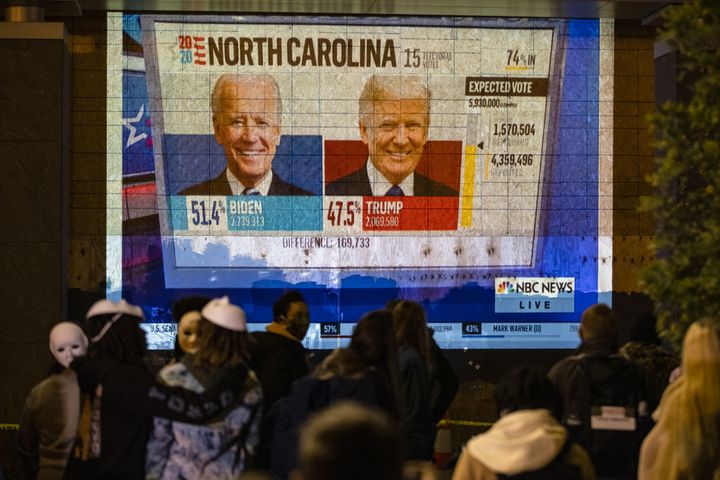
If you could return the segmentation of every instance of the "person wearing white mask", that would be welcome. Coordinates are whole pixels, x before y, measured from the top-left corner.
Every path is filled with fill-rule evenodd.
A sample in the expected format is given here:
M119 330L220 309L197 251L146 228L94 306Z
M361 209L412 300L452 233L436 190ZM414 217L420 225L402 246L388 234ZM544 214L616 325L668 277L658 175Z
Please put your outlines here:
M72 322L60 322L50 332L50 350L57 363L48 377L33 388L28 397L20 420L19 443L19 451L23 458L23 478L54 479L63 478L67 461L75 440L80 406L79 400L80 394L74 371L67 367L76 358L87 354L88 340L80 327Z
M201 296L188 296L180 299L175 302L172 307L172 314L173 318L177 324L177 332L176 336L172 364L181 361L184 355L197 353L197 337L198 325L201 318L201 311L212 298Z

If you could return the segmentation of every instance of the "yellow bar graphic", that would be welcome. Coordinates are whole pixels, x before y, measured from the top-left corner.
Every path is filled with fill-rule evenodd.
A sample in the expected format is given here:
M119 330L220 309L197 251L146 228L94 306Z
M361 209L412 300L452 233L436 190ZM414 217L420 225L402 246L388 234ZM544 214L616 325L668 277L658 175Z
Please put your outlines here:
M476 145L466 145L465 152L465 173L462 191L462 196L461 227L470 227L472 224L472 211L475 181L476 159Z

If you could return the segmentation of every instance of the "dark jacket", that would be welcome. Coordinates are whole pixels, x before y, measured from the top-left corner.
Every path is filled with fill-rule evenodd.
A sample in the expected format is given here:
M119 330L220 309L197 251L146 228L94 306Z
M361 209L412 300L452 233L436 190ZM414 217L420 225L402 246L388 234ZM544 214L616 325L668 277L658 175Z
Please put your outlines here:
M92 359L76 359L71 366L76 371L81 389L86 392L95 390L95 385L101 385L102 389L100 400L100 457L92 465L84 464L71 455L66 472L66 478L136 479L145 477L145 456L153 415L188 423L198 423L209 420L222 412L238 398L244 386L246 376L230 369L218 388L211 388L200 394L178 387L160 385L143 366L138 364L122 364L108 357L97 357Z
M428 354L428 362L432 402L431 403L433 424L436 425L443 417L448 410L459 389L459 379L446 357L432 336L432 329L429 329L430 342Z
M233 193L227 180L227 168L225 168L217 177L188 187L179 192L178 195L219 195L223 196L232 195ZM299 187L293 184L286 182L273 170L273 178L268 192L268 196L310 196L314 194Z
M665 389L668 385L670 376L673 370L679 366L679 360L677 356L658 345L650 343L632 341L625 344L620 350L620 354L624 357L640 366L647 377L650 398L649 403L649 410L653 412L658 405Z
M252 340L249 350L250 354L250 366L256 374L260 382L263 392L263 413L260 428L260 438L254 463L255 468L269 469L270 465L275 421L278 414L277 400L290 394L293 382L307 375L309 370L305 349L300 342L286 337L280 334L268 332L253 332L251 336Z
M337 376L321 379L314 375L307 376L295 382L290 395L278 402L278 416L275 426L274 438L272 446L272 472L282 478L287 478L288 474L297 466L298 443L300 426L313 414L341 400L352 400L370 407L378 408L390 414L395 411L395 404L383 378L375 369L369 369L365 373L351 377Z
M252 341L249 348L250 358L250 366L257 376L263 389L263 403L266 410L279 399L289 394L294 381L309 374L309 369L306 357L306 351L301 343L276 333L264 332L253 332L251 335Z
M80 407L80 393L74 371L64 368L60 373L50 375L32 389L26 401L19 424L18 439L18 448L23 464L23 478L35 478L43 480L63 478L66 464L74 444Z
M325 195L346 195L373 196L369 178L367 172L367 165L363 164L361 168L326 185L325 190ZM414 174L413 195L421 197L436 196L458 196L458 192L442 183L435 181L416 172Z
M435 424L432 417L431 406L431 386L426 362L415 349L403 346L399 350L398 359L404 405L404 424L407 436L408 458L420 460L431 460L435 437Z

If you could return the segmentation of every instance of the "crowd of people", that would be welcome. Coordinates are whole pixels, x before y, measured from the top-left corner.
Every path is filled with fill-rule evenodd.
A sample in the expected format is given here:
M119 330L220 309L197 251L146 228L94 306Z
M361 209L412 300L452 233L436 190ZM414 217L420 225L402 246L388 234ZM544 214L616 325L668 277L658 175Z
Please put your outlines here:
M273 321L262 331L249 333L245 311L226 298L189 297L174 304L172 313L179 326L172 361L153 376L143 364L146 348L142 309L125 301L100 300L90 308L82 325L62 321L50 331L50 350L57 361L45 379L29 393L20 423L19 449L27 478L187 479L304 480L425 478L432 458L437 425L458 391L459 379L434 340L421 304L397 299L359 319L347 347L335 350L312 369L302 343L310 324L309 308L299 291L284 292L273 306ZM710 319L699 320L687 331L680 362L659 344L651 316L637 321L628 344L618 349L618 322L609 306L597 304L583 312L579 330L581 346L546 372L536 366L522 365L511 370L495 387L499 420L487 431L470 439L461 451L452 475L453 480L638 478L645 479L720 479L720 328Z
M146 348L142 309L125 301L98 300L89 310L82 326L63 321L51 331L50 348L57 362L46 379L31 391L21 421L19 450L25 461L24 469L28 478L149 478L156 479L198 478L231 479L265 474L277 478L298 477L305 467L297 453L302 450L301 429L313 416L347 400L346 409L361 409L360 418L373 419L362 408L373 410L401 440L395 442L398 460L431 461L435 425L452 401L459 386L458 379L431 336L422 307L414 302L392 302L387 308L370 312L358 322L348 346L335 351L312 371L302 342L310 323L307 303L298 291L285 292L273 305L273 320L264 331L249 333L244 310L225 298L190 297L179 300L172 308L178 326L173 360L153 376L143 364Z

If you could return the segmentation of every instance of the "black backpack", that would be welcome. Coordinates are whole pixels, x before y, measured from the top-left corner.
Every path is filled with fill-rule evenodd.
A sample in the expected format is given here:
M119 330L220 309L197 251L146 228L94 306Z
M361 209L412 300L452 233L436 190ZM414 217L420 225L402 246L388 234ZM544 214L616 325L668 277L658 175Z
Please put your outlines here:
M568 430L572 439L586 449L593 461L598 475L622 478L635 478L640 447L642 440L649 429L646 402L646 381L639 368L619 355L601 356L582 354L573 358L568 371L560 386L563 403L562 423Z

